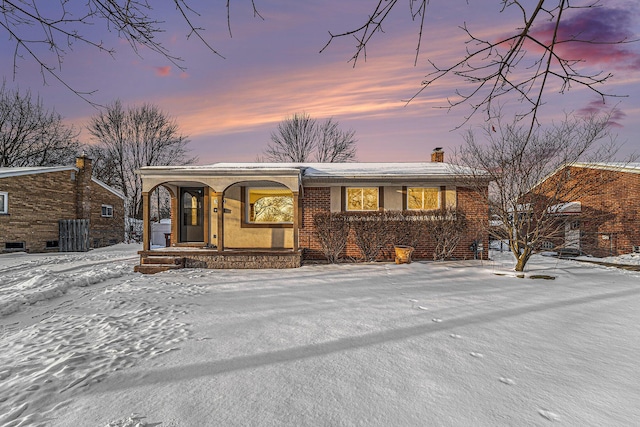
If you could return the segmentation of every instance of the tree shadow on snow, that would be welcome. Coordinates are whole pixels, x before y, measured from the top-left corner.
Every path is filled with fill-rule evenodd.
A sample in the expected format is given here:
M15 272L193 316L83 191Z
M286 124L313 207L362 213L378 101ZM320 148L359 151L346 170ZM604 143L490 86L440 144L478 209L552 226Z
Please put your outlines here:
M227 359L147 371L139 375L120 374L111 378L107 387L110 391L219 375L231 372L262 367L270 365L308 359L381 344L398 341L470 325L487 323L525 314L539 312L612 299L623 298L640 294L640 287L631 289L564 300L548 302L456 318L452 318L440 323L433 322L429 323L340 339L323 343L307 345ZM99 393L101 390L93 389L88 393Z

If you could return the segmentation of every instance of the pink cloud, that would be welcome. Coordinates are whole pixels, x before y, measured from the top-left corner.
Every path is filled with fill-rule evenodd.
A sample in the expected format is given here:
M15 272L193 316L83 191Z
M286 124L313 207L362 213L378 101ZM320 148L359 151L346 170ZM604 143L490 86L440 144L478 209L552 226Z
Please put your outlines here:
M167 77L171 75L171 67L169 66L165 66L161 67L154 67L157 76L163 77Z
M615 68L625 70L640 70L640 53L631 49L632 44L619 42L630 42L638 39L638 35L634 33L634 24L631 12L620 9L615 9L604 7L595 7L582 9L562 21L558 31L558 51L564 59L575 60L584 60L590 63L606 64ZM550 22L534 29L532 35L548 43L553 35L555 23Z

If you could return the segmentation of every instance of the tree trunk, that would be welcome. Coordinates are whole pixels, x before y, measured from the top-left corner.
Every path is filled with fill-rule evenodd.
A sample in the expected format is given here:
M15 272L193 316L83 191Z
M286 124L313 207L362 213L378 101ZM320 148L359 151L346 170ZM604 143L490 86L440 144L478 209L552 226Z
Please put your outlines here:
M526 265L531 255L531 253L530 249L526 248L525 248L521 254L517 254L516 256L517 260L515 268L515 271L519 272L523 272Z

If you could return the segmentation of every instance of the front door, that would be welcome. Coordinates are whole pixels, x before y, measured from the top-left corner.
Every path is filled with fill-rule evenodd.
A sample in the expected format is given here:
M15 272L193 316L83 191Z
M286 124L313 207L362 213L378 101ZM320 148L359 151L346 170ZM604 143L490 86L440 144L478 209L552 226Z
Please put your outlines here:
M200 187L182 187L180 191L180 242L204 242L204 212L203 208L204 194L204 188Z

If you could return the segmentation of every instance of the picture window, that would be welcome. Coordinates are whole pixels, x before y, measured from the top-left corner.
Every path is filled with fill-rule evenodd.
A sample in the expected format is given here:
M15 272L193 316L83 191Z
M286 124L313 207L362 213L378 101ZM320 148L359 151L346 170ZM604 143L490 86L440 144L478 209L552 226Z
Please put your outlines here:
M291 190L284 188L248 188L246 196L247 204L246 218L248 223L285 224L292 224L294 215L293 194Z

